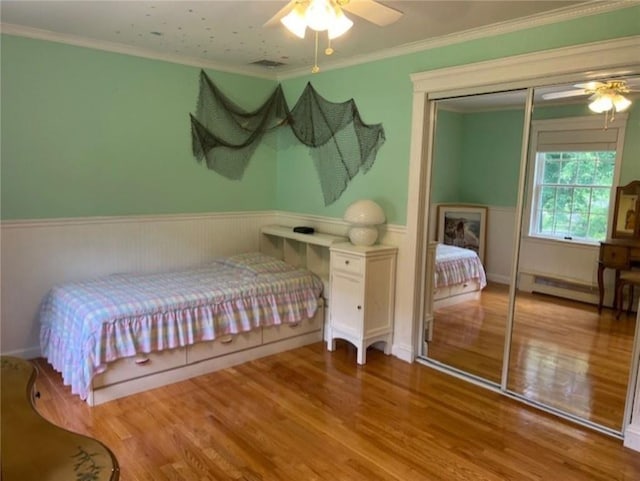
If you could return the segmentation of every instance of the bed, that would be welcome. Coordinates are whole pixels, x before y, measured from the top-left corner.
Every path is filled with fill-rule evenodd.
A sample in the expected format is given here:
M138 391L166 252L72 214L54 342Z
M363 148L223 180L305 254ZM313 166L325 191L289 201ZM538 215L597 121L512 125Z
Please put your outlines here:
M481 291L487 284L485 270L476 252L472 250L438 243L436 247L434 276L435 288L433 299L435 309L474 299L478 299Z
M322 280L310 271L293 267L278 259L255 252L220 258L201 266L172 272L142 275L116 274L88 281L68 283L53 287L43 301L40 312L40 339L42 354L55 369L61 373L65 384L71 386L71 390L92 405L145 389L231 365L274 352L279 349L267 346L299 335L304 344L322 339ZM98 398L96 393L110 386L117 386ZM237 353L254 350L249 356ZM295 344L285 342L284 349Z

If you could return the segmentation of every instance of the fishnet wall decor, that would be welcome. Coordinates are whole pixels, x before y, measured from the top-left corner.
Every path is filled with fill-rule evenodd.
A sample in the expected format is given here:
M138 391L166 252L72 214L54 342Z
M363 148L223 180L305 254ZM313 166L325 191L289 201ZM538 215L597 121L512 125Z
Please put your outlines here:
M200 74L200 91L195 115L191 115L192 144L193 154L199 162L206 161L207 167L228 178L236 180L241 178L255 149L265 133L282 125L289 125L297 139L311 149L311 155L319 177L325 205L329 205L339 198L352 178L360 171L367 172L373 164L379 149L386 140L382 124L365 124L362 120L354 100L338 103L328 101L318 94L309 82L293 109L289 109L279 84L264 104L253 112L247 112L232 102L219 90L205 73Z

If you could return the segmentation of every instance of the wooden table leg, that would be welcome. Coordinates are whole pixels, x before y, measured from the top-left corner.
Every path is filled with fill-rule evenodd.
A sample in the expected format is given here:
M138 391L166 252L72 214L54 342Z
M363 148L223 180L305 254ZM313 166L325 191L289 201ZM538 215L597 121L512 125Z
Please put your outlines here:
M599 300L598 307L598 313L600 314L602 310L604 294L604 286L603 275L605 267L602 262L599 262L598 267L597 279L598 279Z
M614 296L613 305L616 309L618 305L618 301L619 289L618 290L620 275L620 271L619 269L615 269L615 273L614 292Z

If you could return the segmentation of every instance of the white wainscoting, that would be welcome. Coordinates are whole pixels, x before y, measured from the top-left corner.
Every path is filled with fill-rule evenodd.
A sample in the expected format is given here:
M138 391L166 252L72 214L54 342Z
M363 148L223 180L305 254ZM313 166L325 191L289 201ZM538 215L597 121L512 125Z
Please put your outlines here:
M599 249L598 245L589 245L567 242L562 242L526 237L522 240L519 270L520 274L519 289L545 293L589 303L597 304L598 300L597 277L597 272ZM610 304L613 297L613 271L607 271L605 279L605 304ZM543 285L537 286L533 280L537 277L551 281L551 285Z
M1 256L2 260L1 281L1 353L28 358L39 357L39 326L37 315L40 302L50 288L56 283L86 279L118 272L156 272L200 263L219 256L258 249L260 226L276 222L273 212L247 212L194 215L137 216L5 222L1 223Z

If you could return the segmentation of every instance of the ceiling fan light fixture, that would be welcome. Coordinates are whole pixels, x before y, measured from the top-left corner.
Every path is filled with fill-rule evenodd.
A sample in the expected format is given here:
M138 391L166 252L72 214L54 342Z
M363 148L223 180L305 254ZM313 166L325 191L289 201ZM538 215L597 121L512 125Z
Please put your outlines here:
M615 108L617 112L620 112L626 110L632 103L631 101L620 94L618 94L614 96L612 101Z
M291 10L292 11L280 20L283 25L292 33L300 38L304 39L307 26L305 15L305 8L300 4L298 4Z
M348 31L353 25L353 21L351 20L345 15L340 7L336 6L335 9L336 17L333 23L329 26L328 33L329 39L334 39L339 37Z
M608 94L596 94L595 98L588 106L590 110L596 113L602 113L611 110L614 106L612 95L607 93Z
M308 27L316 31L324 31L329 29L336 21L336 12L334 7L329 0L311 0L311 2L307 8L304 16Z

